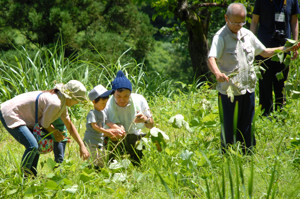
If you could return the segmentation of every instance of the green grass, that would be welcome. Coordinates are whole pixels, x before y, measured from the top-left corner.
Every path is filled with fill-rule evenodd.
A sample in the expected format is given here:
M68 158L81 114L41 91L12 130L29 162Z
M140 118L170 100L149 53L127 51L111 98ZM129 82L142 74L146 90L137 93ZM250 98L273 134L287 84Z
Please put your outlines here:
M21 158L25 148L15 140L0 126L0 198L300 198L300 157L299 146L300 101L294 91L299 91L299 61L295 62L290 72L287 104L282 112L275 113L270 119L257 117L255 121L255 133L257 144L255 153L251 156L243 156L233 150L226 155L220 154L220 138L221 126L219 116L217 93L209 84L203 84L198 88L198 82L188 85L167 79L160 73L147 71L144 65L134 62L122 63L122 58L117 62L107 66L83 61L78 57L68 59L63 56L61 47L57 46L51 50L41 50L32 54L23 49L16 57L17 62L8 62L3 58L0 63L1 76L0 101L4 101L19 93L39 89L49 89L53 87L53 81L65 82L71 79L77 79L81 81L87 86L88 90L100 83L106 86L112 81L117 70L123 69L133 83L133 87L137 92L145 95L148 100L155 122L155 126L168 134L170 138L161 152L157 151L155 145L150 142L146 147L140 168L127 164L126 159L113 165L107 165L100 173L87 167L89 163L80 160L78 145L73 141L67 145L65 160L60 167L55 169L53 154L41 155L38 168L39 174L36 179L23 179L20 170ZM85 116L92 106L84 106L80 105L72 108L72 118L82 138L85 130ZM192 131L183 127L179 128L168 122L171 117L180 113L188 123ZM256 114L261 112L256 105Z

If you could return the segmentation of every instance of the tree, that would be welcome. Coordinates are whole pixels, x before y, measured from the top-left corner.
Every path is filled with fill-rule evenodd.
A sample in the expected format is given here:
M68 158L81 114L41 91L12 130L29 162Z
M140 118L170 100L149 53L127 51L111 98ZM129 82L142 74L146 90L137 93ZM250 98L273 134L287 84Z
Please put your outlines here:
M152 46L152 36L154 32L149 19L146 15L138 11L137 7L129 0L116 0L112 1L104 0L38 0L2 0L0 3L0 24L7 29L14 29L15 34L21 35L25 39L22 45L27 43L31 46L33 44L39 47L44 46L50 46L62 38L66 51L66 56L75 52L84 51L84 56L99 59L100 56L95 54L95 52L100 53L103 59L110 63L115 61L123 52L131 48L129 55L137 60L141 60ZM7 44L0 37L0 47L7 49ZM3 38L10 38L14 44L14 39L1 32L0 36Z
M206 63L208 51L208 45L207 38L210 26L212 12L218 8L224 9L233 1L229 0L228 1L224 0L170 0L167 1L163 0L150 0L148 1L156 10L157 14L162 16L171 18L175 17L182 23L183 23L188 33L189 38L188 43L188 48L192 63L194 73L197 78L206 79L207 77L206 75L209 71ZM246 0L242 1L242 3L248 4Z

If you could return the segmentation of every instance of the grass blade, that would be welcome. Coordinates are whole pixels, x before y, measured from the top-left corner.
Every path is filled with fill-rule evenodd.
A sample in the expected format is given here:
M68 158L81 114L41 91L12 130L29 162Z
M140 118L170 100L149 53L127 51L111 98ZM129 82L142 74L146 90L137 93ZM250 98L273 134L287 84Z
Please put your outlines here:
M239 110L238 105L238 101L236 101L234 110L233 125L234 142L235 145L236 143L237 130L238 118L238 108Z
M224 117L223 112L222 99L220 93L218 96L218 101L219 115L221 127L221 135L223 140L222 141L224 145L224 147L227 147L226 140L224 125Z
M251 170L249 179L248 184L248 195L250 199L252 198L253 194L253 184L254 168L253 158L252 156L251 163Z
M240 193L239 186L240 184L239 179L240 175L239 177L239 171L238 162L237 159L235 163L236 177L236 190L237 198L239 199L240 197Z
M222 198L224 198L225 199L226 193L225 178L225 168L223 164L222 166Z
M270 180L268 189L266 198L268 199L270 196L271 191L275 180L275 175L277 163L277 159L275 159L275 162L272 170L271 179Z
M231 170L229 161L227 159L228 172L229 176L230 188L231 194L231 198L234 198L234 187L233 182L232 171Z
M206 195L208 199L212 199L211 198L210 190L208 182L207 177L205 177L205 181L207 192L206 190Z
M161 182L164 186L168 194L171 199L174 199L173 193L172 192L165 181L162 177L157 170L157 169L154 168L155 171L159 178Z

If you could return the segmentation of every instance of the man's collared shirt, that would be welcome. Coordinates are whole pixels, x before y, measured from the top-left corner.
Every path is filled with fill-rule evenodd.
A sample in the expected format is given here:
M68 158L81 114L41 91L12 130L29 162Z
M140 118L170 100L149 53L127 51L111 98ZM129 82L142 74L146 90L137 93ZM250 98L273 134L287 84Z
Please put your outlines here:
M221 72L225 74L230 77L229 82L217 82L217 90L221 93L226 95L228 88L231 84L234 95L244 95L247 91L250 93L254 92L255 88L256 80L256 75L253 64L255 56L260 54L265 48L265 47L250 30L243 28L240 29L237 34L231 32L227 25L225 25L215 34L208 57L214 57Z

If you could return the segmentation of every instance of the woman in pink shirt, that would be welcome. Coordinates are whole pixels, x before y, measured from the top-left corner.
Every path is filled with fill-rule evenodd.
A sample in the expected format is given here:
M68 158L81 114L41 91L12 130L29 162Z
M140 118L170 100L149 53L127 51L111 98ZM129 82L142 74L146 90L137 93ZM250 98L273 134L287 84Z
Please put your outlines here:
M40 126L41 126L49 132L53 132L56 141L60 141L64 139L63 133L53 127L52 122L60 117L65 125L70 134L78 144L80 148L80 155L84 160L88 158L90 154L87 150L74 125L71 121L68 114L67 108L85 100L86 100L86 89L82 83L76 80L72 80L65 84L57 84L54 89L46 91L35 91L22 94L2 103L0 107L0 119L7 131L20 143L26 148L22 158L22 162L21 164L26 176L32 174L36 177L37 171L36 169L39 157L38 148L38 144L32 132L35 122L35 102L38 95L42 93L38 100L38 121Z

